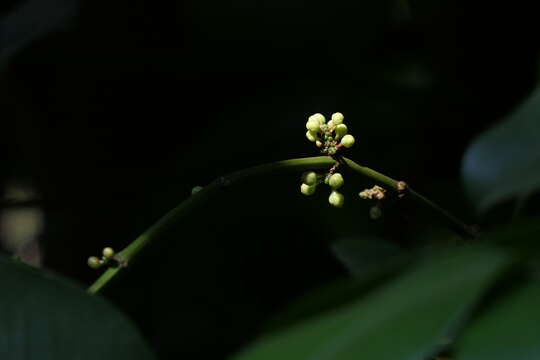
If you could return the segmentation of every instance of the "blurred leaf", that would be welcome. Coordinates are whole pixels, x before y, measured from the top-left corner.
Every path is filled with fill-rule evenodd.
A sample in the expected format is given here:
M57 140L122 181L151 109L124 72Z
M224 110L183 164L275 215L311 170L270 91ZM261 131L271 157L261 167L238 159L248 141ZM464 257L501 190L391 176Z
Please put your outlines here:
M518 196L525 196L540 187L540 89L538 89L505 121L500 123L482 134L474 140L467 150L464 157L462 167L463 176L468 193L480 211L484 211L501 201Z
M354 276L360 276L371 269L376 267L386 260L399 254L400 250L398 246L392 243L379 238L371 237L351 238L342 238L331 244L331 249L336 256Z
M320 314L351 302L383 283L392 279L399 275L399 272L405 268L418 258L409 253L402 253L401 256L395 256L388 259L380 259L378 266L368 266L364 270L357 273L352 277L343 278L308 292L287 305L284 309L273 316L268 323L266 327L267 331L276 331Z
M99 296L90 296L77 286L61 278L51 276L33 268L12 261L4 257L0 257L0 287L2 295L0 297L0 359L5 360L53 359L57 360L68 359L155 359L139 333L121 313Z
M540 359L540 286L537 282L527 285L500 299L492 306L465 331L462 340L458 342L457 351L457 358L461 360L478 360L482 359L497 360L511 360Z
M493 248L468 246L433 256L430 260L418 265L399 278L373 294L292 327L286 331L267 336L234 358L239 360L292 359L296 360L309 359L327 360L334 359L344 360L361 358L382 360L415 359L423 359L439 349L447 336L451 334L464 318L473 305L495 278L509 264L509 256Z
M28 0L23 2L8 14L0 18L0 68L7 64L10 57L17 51L37 39L64 26L78 14L80 3L78 0Z
M540 218L530 218L498 228L490 234L486 234L486 237L498 245L502 246L512 251L523 261L527 261L540 258L540 243L538 240L540 237Z

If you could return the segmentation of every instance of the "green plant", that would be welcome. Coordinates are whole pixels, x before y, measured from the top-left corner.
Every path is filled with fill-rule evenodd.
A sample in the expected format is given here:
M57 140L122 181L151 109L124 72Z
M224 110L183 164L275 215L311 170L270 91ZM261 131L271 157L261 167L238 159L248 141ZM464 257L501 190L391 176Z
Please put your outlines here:
M188 332L210 349L215 339L206 336L216 318L224 317L227 326L214 325L224 342L242 337L242 348L230 358L239 360L308 359L334 360L371 359L381 360L474 359L540 359L539 323L540 223L538 216L538 190L540 186L540 90L536 91L504 121L479 135L466 150L462 164L463 192L455 182L418 184L414 172L393 179L360 163L377 163L378 152L400 165L388 172L399 174L417 154L392 146L396 138L387 139L371 156L356 157L368 148L365 141L386 139L388 128L416 120L417 110L433 100L423 86L447 76L443 71L431 76L413 56L406 70L379 68L385 76L374 77L377 84L386 76L409 85L391 99L405 99L407 112L396 104L399 121L388 121L395 113L385 114L387 98L377 99L370 121L391 124L387 128L347 118L335 112L329 120L319 113L309 117L304 130L300 119L295 126L296 139L307 138L321 155L262 164L222 176L207 185L185 188L186 199L122 249L103 227L97 239L102 254L88 257L88 265L100 274L86 291L79 285L0 254L0 359L153 359L162 344L160 336L128 317L182 319L168 330L175 346L189 346ZM233 334L243 323L235 320L258 314L250 299L242 299L253 285L241 277L254 270L239 264L237 289L214 274L200 269L218 263L212 270L217 273L259 250L257 245L269 227L281 229L285 244L279 252L290 253L302 236L307 239L295 266L302 267L318 245L330 249L349 272L346 277L296 295L285 294L289 303L272 317L259 320L258 328L245 326L245 334ZM290 209L298 213L294 219L305 232L291 234L278 216L258 227L247 227L251 218L240 212L233 231L217 232L221 251L237 245L234 237L248 232L253 247L224 253L222 264L212 251L195 252L182 244L206 240L175 235L176 244L164 243L174 226L191 227L194 218L205 218L196 225L211 227L216 216L210 210L223 202L225 209L266 210L262 217L276 209L265 209L265 194L280 198L282 208L290 207L287 189L293 189L303 207ZM235 128L225 123L226 141L207 152L194 151L188 155L203 163L210 155L231 152L230 148L245 146L265 148L249 114L260 112L259 102L237 101L248 120ZM213 287L240 293L226 307L227 316L213 313L212 306L223 301L211 291L201 294L196 292ZM160 291L152 300L174 298L164 305L156 300L159 317L137 304L150 286ZM10 55L37 35L22 31L0 56L2 71ZM338 34L326 28L317 36L350 45L352 39L344 36L348 21L342 21ZM360 108L372 89L358 91L359 78L351 78L354 90L351 109ZM193 306L175 305L174 291L192 300L186 304L200 303L211 319L202 318ZM339 65L347 63L356 70L365 65L344 45ZM273 140L289 141L281 130L277 135L271 130L274 116L261 114L261 122ZM419 240L403 247L398 236L383 238L387 228ZM248 192L249 201L235 208L221 199ZM284 291L279 282L293 273L278 273L266 286L274 292ZM258 21L225 17L227 24L242 24L242 33L247 33L244 20L255 29ZM196 29L210 28L213 22L226 39L232 30L221 27L218 17ZM400 134L400 145L424 140L422 133L415 137ZM198 173L183 169L182 177L194 183L202 180ZM284 26L287 54L298 39L291 35ZM428 173L427 178L436 178L428 164L420 162L415 171ZM150 253L156 270L151 273L142 256ZM410 5L399 1L401 16L410 16ZM428 119L435 125L453 118L455 114ZM320 62L311 55L316 71L329 60L322 55ZM24 23L24 17L12 17L0 25ZM334 97L348 96L336 87L330 87ZM222 51L218 67L228 63L227 53ZM184 142L187 131L183 127L175 141ZM420 223L411 231L400 227L411 222ZM461 200L467 196L477 213L469 213L470 206ZM482 225L470 225L459 219L464 216ZM462 150L457 141L449 151L457 154ZM54 24L33 27L40 34ZM467 132L463 123L455 122L459 132ZM318 32L320 22L305 27ZM445 103L432 106L439 111L446 110ZM359 12L350 12L357 27ZM358 43L365 43L356 38L362 31L350 31ZM54 115L72 114L63 107ZM418 91L418 104L408 97ZM261 98L277 91L270 86ZM153 286L157 272L163 283ZM126 293L124 303L113 295ZM84 268L84 258L77 259L78 268ZM241 159L230 154L232 166ZM125 283L135 273L135 285ZM258 64L250 56L245 65ZM291 182L287 174L301 175ZM204 273L190 283L192 274ZM435 43L443 43L435 30ZM399 127L394 133L406 132L406 127ZM275 65L277 59L270 57L268 64ZM415 191L420 189L436 202ZM174 266L159 267L169 260ZM497 55L504 55L497 42ZM420 123L413 132L428 125ZM438 23L428 16L426 23ZM182 278L175 277L182 272L188 273ZM204 90L205 104L210 103ZM369 58L374 64L380 58Z
M292 324L269 333L235 358L244 360L273 359L355 359L359 357L374 359L425 359L443 352L456 352L459 359L507 359L518 350L527 359L539 356L540 342L532 334L539 330L537 320L540 315L535 302L540 295L540 288L534 276L527 275L539 248L536 244L527 249L527 256L516 250L540 234L540 226L534 220L524 233L515 232L509 243L507 234L497 232L481 235L401 181L397 181L342 156L336 139L346 139L334 125L337 120L342 126L343 116L334 114L332 123L325 126L321 115L313 115L307 123L309 141L324 139L324 143L317 145L326 156L288 160L257 166L220 177L204 187L198 187L191 196L157 222L122 251L116 253L110 248L103 248L103 258L90 257L88 263L93 268L107 266L107 270L87 289L90 294L97 294L121 272L135 265L134 260L142 250L156 240L171 226L202 203L218 196L223 188L271 174L303 171L301 193L311 196L319 184L326 183L330 188L330 204L337 207L344 206L344 196L336 190L344 185L343 175L337 169L365 177L379 185L359 192L360 198L381 201L387 198L389 190L397 201L415 201L429 209L466 240L463 244L439 250L437 254L416 257L415 264L393 268L390 279L371 292L364 284L365 280L353 283L355 290L340 301L338 306L324 305L329 299L324 300L319 309L296 317ZM47 278L33 269L1 259L3 287L23 280L35 284L31 294L24 294L25 310L40 311L43 303L32 301L34 296L53 296L60 301L53 307L62 312L69 306L62 303L70 298L84 299L85 311L92 313L92 320L74 322L70 331L84 331L90 338L99 332L90 323L111 325L112 317L119 317L99 299L87 298L70 284L65 285L64 280ZM119 341L126 347L133 343L142 344L123 319L118 318L118 338L107 340L110 345L100 344L104 359L114 355ZM15 343L20 337L14 335L14 314L2 310L0 327L6 327L8 353L25 360L23 345ZM498 134L496 128L479 138L466 156L465 169L491 144L490 139ZM515 186L516 192L498 186L484 192L487 199L498 198L498 190L509 196L518 193L520 186ZM519 284L507 290L500 290L497 282L521 274ZM31 338L39 339L36 329L25 323L17 323L17 327ZM3 309L12 308L22 295L13 294L2 298ZM517 126L516 121L534 126L533 118L518 117L500 126ZM147 350L133 350L134 358L152 358ZM33 345L44 351L48 351L50 343L41 341ZM380 218L380 206L370 209L371 218ZM511 164L498 161L500 167L518 165L514 159ZM475 167L466 171L465 176L474 178ZM479 304L484 304L482 313L475 312ZM481 208L485 208L486 201L479 201ZM372 276L387 269L380 268ZM91 341L81 347L93 346ZM322 169L327 169L325 173L316 173ZM391 339L392 346L388 346L387 339ZM537 106L535 102L524 107ZM475 196L483 196L475 190ZM469 181L473 187L478 183Z
M413 199L429 209L443 220L459 234L466 237L475 238L476 234L474 230L440 207L408 186L404 186L404 182L395 180L374 170L360 165L351 160L341 156L339 152L342 147L351 147L354 143L354 139L346 141L347 145L339 146L347 138L335 133L336 128L332 122L337 119L341 126L344 116L340 113L335 113L328 125L324 125L324 117L320 114L311 115L306 126L315 138L321 137L325 142L317 145L326 156L286 160L254 167L220 177L196 192L189 198L172 210L115 256L116 261L121 264L108 268L104 274L87 290L91 293L96 293L109 284L116 275L127 267L147 245L156 240L169 227L179 221L202 203L219 194L220 189L226 188L250 179L265 175L310 170L302 175L303 181L300 189L303 194L308 196L314 193L318 182L326 182L331 188L329 202L332 206L340 208L344 203L344 196L336 190L342 186L344 182L341 174L336 172L337 167L342 167L368 178L393 190L399 196ZM372 191L378 200L383 200L384 189L376 185ZM324 175L318 175L312 170L328 168L328 172ZM94 267L95 257L90 257L89 262ZM108 258L104 257L101 262L106 262ZM336 142L341 138L341 143ZM367 197L361 194L361 198Z

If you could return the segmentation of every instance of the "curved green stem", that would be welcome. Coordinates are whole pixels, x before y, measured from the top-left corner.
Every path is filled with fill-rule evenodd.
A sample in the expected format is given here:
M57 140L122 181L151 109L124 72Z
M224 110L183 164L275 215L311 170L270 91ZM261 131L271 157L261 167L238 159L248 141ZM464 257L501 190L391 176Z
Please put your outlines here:
M185 200L150 227L130 244L116 255L119 263L125 265L108 268L88 289L88 293L97 293L111 281L123 269L135 259L142 249L157 238L172 225L176 223L184 216L214 196L221 189L249 179L253 177L271 173L273 174L302 171L316 169L326 169L335 164L336 160L327 156L314 157L285 160L257 166L235 172L218 178L206 186L202 190ZM430 208L441 217L454 229L466 237L474 237L475 235L469 227L429 200L407 187L406 191L413 198ZM397 191L397 181L369 168L362 166L347 158L339 158L340 163L353 171L370 179L379 184Z

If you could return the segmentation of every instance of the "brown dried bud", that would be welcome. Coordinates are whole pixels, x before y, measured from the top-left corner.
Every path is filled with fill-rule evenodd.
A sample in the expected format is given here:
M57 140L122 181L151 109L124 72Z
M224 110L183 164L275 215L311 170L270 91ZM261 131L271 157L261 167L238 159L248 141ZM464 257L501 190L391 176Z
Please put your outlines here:
M403 181L399 181L397 184L397 190L401 192L401 191L405 191L408 187L408 185Z

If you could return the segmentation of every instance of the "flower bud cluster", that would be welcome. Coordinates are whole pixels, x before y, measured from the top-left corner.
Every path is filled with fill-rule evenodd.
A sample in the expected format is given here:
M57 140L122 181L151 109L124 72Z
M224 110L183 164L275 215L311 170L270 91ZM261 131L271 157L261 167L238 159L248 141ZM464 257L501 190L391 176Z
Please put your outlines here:
M300 189L302 194L309 196L314 194L317 186L323 182L331 187L331 191L328 200L331 205L335 207L342 207L344 203L344 195L337 190L344 184L344 180L342 174L338 173L328 173L325 175L320 175L312 171L303 174L301 187Z
M107 247L102 250L102 256L103 257L99 258L95 256L91 256L89 257L87 262L89 267L93 269L97 269L101 267L103 265L109 262L114 257L115 253L113 249L109 247Z
M338 112L333 114L330 121L327 123L325 118L322 114L318 113L310 116L306 124L307 131L306 136L308 140L315 143L318 148L320 148L322 153L330 155L334 155L342 147L350 148L354 145L355 139L352 135L348 134L348 127L343 123L344 119L344 115Z
M371 189L366 189L360 192L359 195L362 199L377 200L377 204L371 207L369 213L371 219L376 220L382 217L382 201L386 196L386 189L383 188L375 184Z
M370 189L366 189L360 192L359 195L362 199L372 199L381 200L385 198L386 194L386 189L383 188L377 185L376 185Z

